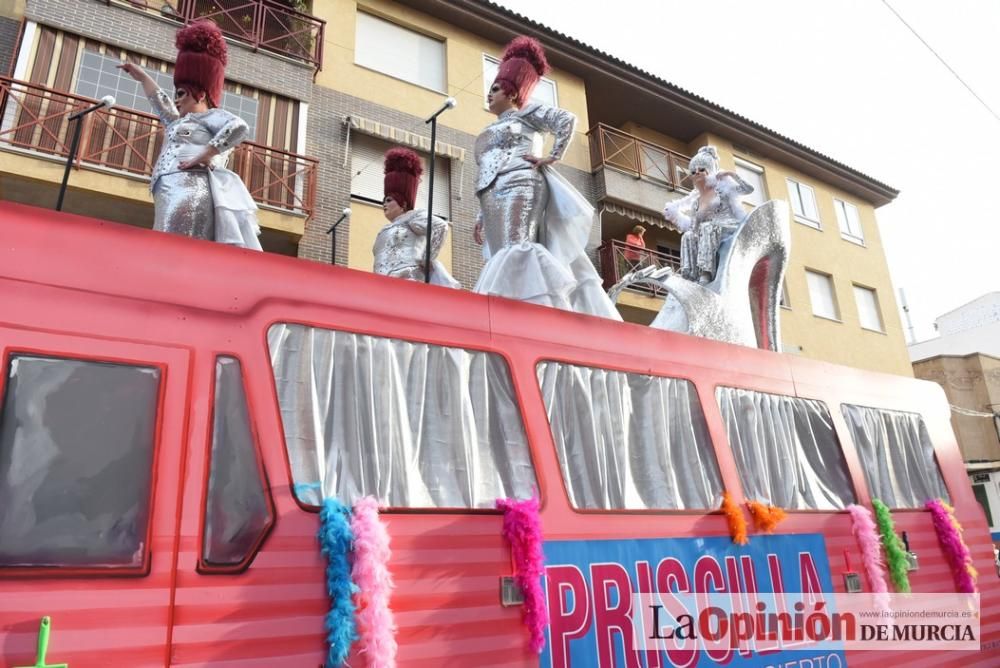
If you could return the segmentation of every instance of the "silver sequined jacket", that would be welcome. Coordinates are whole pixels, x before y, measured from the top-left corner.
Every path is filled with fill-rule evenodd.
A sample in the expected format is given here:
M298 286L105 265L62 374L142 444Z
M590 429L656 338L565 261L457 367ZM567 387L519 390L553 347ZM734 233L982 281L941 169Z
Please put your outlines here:
M531 102L524 107L504 112L477 137L474 150L478 169L476 192L480 192L490 186L499 174L519 169L531 168L531 164L523 158L527 155L541 156L544 132L551 133L556 138L549 156L560 160L571 142L577 119L575 115L565 110Z
M151 175L150 188L154 191L159 178L164 175L180 171L179 163L197 156L208 146L214 146L219 152L211 161L212 168L225 168L233 148L248 138L249 129L245 121L229 112L218 108L181 117L174 103L163 90L159 89L155 94L147 97L165 127L165 137L161 151Z
M382 228L377 236L373 247L374 261L373 272L384 275L394 275L409 269L422 269L425 261L427 212L422 209L415 209L402 214ZM433 220L431 242L431 257L436 258L448 233L448 221L436 215Z

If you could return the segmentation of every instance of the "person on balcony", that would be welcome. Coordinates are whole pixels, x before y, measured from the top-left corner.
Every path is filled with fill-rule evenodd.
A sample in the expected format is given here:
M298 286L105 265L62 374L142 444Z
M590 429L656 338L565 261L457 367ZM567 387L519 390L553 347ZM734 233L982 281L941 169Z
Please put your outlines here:
M742 196L753 192L754 188L733 171L720 171L717 150L711 146L705 146L699 149L688 165L695 187L686 197L665 204L664 217L683 232L681 247L681 276L704 285L712 282L716 277L719 249L724 240L733 234L747 216L741 200Z
M393 148L386 152L384 164L384 189L383 212L389 223L382 228L376 237L373 249L374 259L374 272L383 275L424 282L427 238L427 210L414 207L420 178L423 171L420 157L414 151L403 148ZM436 258L447 237L449 225L445 219L434 215L430 240L432 257L430 283L447 287L460 288L459 284Z
M646 248L644 237L646 228L641 225L635 225L626 237L625 242L628 245L624 251L624 256L629 266L629 270L640 266L647 258L647 253L641 250Z
M530 101L531 91L549 68L541 45L533 39L523 36L515 38L506 48L495 79L488 93L488 108L498 118L477 137L474 153L478 167L476 191L481 208L474 232L475 242L484 245L485 264L474 291L620 320L620 315L601 287L601 280L586 254L586 244L594 219L594 209L570 184L551 167L568 149L577 121L571 112ZM544 133L555 135L550 155L540 156Z
M170 98L139 65L128 62L118 66L141 84L154 110L165 127L164 143L151 176L151 189L154 199L154 230L261 250L256 205L239 176L225 167L232 150L249 136L246 122L229 112L219 108L224 90L224 70L227 60L226 43L217 26L208 19L194 22L178 31L176 38L178 54L174 72L174 99Z

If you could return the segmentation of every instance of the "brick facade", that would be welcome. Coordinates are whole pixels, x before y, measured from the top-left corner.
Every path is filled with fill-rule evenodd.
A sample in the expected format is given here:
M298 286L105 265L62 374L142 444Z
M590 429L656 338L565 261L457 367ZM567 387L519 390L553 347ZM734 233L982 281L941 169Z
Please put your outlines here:
M306 153L319 159L320 165L316 215L308 225L299 246L299 257L328 262L330 242L325 232L340 216L343 208L350 206L351 183L350 162L344 167L347 129L344 120L347 115L353 114L429 136L429 131L420 118L327 88L316 86L313 91L308 120ZM474 193L475 164L472 152L475 136L446 127L445 116L438 128L438 140L465 148L467 152L464 168L458 160L451 161L451 216L453 224L453 275L466 287L474 286L483 264L481 249L473 240L473 228L478 208L478 201ZM594 202L595 191L594 180L591 174L561 164L558 169L589 201ZM346 221L338 227L337 263L347 265L350 222ZM596 223L591 232L590 245L595 248L600 242L600 225Z
M95 0L27 0L25 14L27 19L132 51L172 62L176 56L174 37L180 24L155 14ZM232 40L228 40L229 60L226 73L228 79L299 100L308 102L313 88L313 66L261 51L254 52L251 48Z

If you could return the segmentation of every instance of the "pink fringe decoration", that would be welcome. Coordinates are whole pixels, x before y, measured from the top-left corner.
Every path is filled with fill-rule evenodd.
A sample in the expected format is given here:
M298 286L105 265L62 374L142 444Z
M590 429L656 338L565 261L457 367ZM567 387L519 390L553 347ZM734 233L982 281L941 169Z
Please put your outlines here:
M511 547L515 568L514 579L525 597L523 618L530 634L530 648L536 653L541 653L545 644L545 630L548 625L548 614L542 589L541 580L544 569L544 560L542 546L542 531L539 512L539 501L537 496L527 500L501 499L496 500L496 507L504 512L503 535Z
M857 504L852 504L846 507L852 517L852 530L861 550L863 563L868 581L872 591L875 595L876 605L883 610L888 610L888 588L886 578L885 565L881 555L881 540L871 512L868 508Z
M351 525L354 538L352 580L358 587L356 620L359 634L359 654L372 668L394 668L396 664L397 643L395 639L396 628L389 603L394 585L387 566L391 553L386 525L380 519L378 502L374 497L368 496L357 501L353 507Z
M972 559L970 552L961 535L961 529L951 512L949 506L939 499L934 499L926 502L925 506L931 513L933 525L937 533L939 541L951 567L953 576L958 592L963 593L975 593L977 590Z

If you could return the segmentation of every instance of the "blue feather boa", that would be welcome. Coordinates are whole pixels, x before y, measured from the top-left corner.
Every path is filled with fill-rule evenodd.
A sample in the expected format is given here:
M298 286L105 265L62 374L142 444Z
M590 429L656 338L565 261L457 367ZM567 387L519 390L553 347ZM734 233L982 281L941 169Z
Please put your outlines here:
M351 580L351 569L349 556L353 545L353 536L350 525L349 509L335 498L325 498L320 515L321 525L319 536L322 552L327 558L326 580L328 594L331 600L331 606L325 622L329 647L326 668L339 668L349 655L351 646L357 637L353 596L357 588Z

